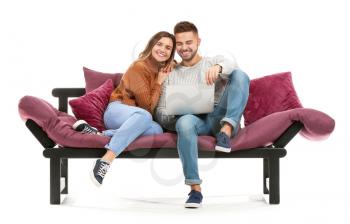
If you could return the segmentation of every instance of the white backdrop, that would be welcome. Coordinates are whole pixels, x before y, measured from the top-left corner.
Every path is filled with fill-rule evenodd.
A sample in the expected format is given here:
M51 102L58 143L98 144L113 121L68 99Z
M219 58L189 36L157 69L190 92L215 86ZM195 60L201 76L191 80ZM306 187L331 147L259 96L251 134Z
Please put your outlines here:
M138 221L159 220L151 217L152 208L158 211L159 217L169 217L176 210L171 220L178 221L183 214L186 219L197 219L196 212L183 211L182 204L188 189L184 187L181 178L181 168L178 161L121 161L112 170L106 187L98 192L107 192L112 197L97 194L87 178L92 160L77 161L71 162L70 176L71 180L70 190L73 196L86 191L76 200L67 198L67 206L49 206L49 162L42 157L40 145L29 132L18 115L17 106L19 99L25 95L33 95L44 99L56 105L56 100L50 95L53 87L84 87L82 66L103 72L124 72L151 36L161 30L172 32L173 27L178 21L189 20L197 25L202 42L200 49L202 55L233 54L241 68L253 78L284 71L292 71L295 88L304 106L320 110L332 116L336 121L336 129L327 141L313 142L297 137L288 148L288 156L281 161L281 206L267 206L263 203L240 203L238 197L256 193L261 195L261 163L248 160L214 161L201 161L202 176L206 181L203 186L208 197L207 206L197 213L214 220L234 215L231 219L237 222L251 222L269 220L271 216L277 216L276 221L303 222L311 221L345 223L350 220L346 210L350 208L348 161L350 154L347 147L349 135L349 90L348 86L350 41L349 27L350 9L345 0L291 1L268 0L262 1L190 1L186 0L168 1L135 1L30 1L0 1L0 35L1 109L2 125L0 129L2 144L1 180L2 206L6 214L0 216L14 221L52 217L60 214L69 216L76 221L98 221L102 215L115 219L127 217L132 220L141 215ZM155 199L154 203L136 204L126 200L113 204L125 196L132 198L136 195L144 199L151 194ZM155 178L152 166L159 169L157 175L177 181L165 184ZM224 198L228 195L232 196L233 203L217 202L216 197ZM163 196L176 199L161 202ZM88 196L97 197L91 201L84 201ZM56 222L63 221L57 217Z

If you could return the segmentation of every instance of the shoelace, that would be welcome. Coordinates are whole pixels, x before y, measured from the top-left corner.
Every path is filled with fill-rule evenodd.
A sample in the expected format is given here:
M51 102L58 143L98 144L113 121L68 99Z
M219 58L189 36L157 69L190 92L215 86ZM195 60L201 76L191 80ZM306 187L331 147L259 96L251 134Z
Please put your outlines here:
M220 135L221 141L222 139L225 144L229 144L229 137L228 139L224 133L219 134L221 135L221 137Z
M193 192L194 193L190 192L188 195L192 198L200 200L201 198L199 193Z
M104 178L104 177L106 174L110 166L110 165L106 163L102 163L100 166L98 171L97 174L98 175L103 178Z
M230 139L225 136L224 138L225 140L225 144L229 145L230 143Z
M81 132L86 133L96 133L96 130L89 126L85 125L83 131Z
M200 200L202 198L200 196L196 195L192 195L192 199L193 198L197 200Z

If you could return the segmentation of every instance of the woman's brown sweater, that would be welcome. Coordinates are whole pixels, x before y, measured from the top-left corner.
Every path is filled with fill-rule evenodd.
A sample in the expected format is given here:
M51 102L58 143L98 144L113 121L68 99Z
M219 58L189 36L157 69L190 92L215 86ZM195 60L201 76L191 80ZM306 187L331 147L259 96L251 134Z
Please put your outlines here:
M110 102L116 101L120 101L124 104L140 107L148 111L153 115L155 107L156 107L159 99L160 94L161 86L157 81L159 66L156 62L151 59L147 59L142 61L136 61L131 65L123 76L120 83L112 93L110 98Z

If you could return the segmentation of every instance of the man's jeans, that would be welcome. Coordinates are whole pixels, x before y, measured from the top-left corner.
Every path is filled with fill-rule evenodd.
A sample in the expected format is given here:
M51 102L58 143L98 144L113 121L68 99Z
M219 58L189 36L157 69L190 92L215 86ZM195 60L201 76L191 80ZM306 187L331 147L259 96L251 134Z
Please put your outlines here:
M104 124L108 130L103 131L103 135L111 137L110 142L104 147L111 150L118 156L133 140L140 136L149 135L154 135L164 133L161 127L159 124L152 120L152 115L147 111L141 108L127 105L123 104L119 101L114 101L109 104L104 114Z
M199 135L214 135L219 132L224 122L226 122L232 125L234 129L233 135L237 134L237 133L240 128L240 121L248 99L249 91L249 84L250 82L248 76L240 70L236 70L228 77L230 77L220 101L212 113L205 115L182 115L176 122L176 130L178 135L177 142L178 153L181 160L185 177L185 184L190 185L203 183L199 177L198 168L198 147L197 143Z

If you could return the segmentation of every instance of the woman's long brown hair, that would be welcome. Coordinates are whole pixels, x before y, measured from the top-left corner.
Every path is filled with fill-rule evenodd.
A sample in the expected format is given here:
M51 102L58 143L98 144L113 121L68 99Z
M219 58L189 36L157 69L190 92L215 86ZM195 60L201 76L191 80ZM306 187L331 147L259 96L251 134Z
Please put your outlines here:
M168 32L164 31L160 31L154 35L153 36L149 41L145 48L139 55L139 56L138 60L144 60L150 57L152 57L151 53L153 48L161 38L166 37L171 39L173 44L172 50L169 59L164 62L164 66L168 65L173 61L175 53L176 45L175 36L172 34Z

